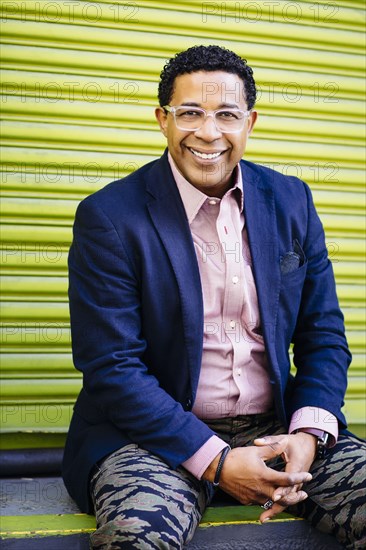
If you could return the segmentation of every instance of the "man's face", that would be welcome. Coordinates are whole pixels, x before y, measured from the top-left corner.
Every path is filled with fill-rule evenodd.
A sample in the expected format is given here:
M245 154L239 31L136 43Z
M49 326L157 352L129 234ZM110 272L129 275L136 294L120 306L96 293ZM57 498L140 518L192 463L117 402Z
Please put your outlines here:
M245 123L243 130L237 133L223 133L216 129L212 115L207 117L203 125L199 130L193 131L180 130L176 126L173 115L158 108L155 113L163 133L167 138L168 149L180 173L195 187L210 196L222 197L231 184L231 179L233 170L242 157L246 148L248 136L256 121L257 114L254 110ZM237 108L247 112L243 80L237 75L222 71L208 72L201 71L188 74L179 75L175 80L174 90L170 105L176 107L186 105L200 107L208 111L212 111L224 108ZM202 158L202 154L215 154L220 153L216 158Z

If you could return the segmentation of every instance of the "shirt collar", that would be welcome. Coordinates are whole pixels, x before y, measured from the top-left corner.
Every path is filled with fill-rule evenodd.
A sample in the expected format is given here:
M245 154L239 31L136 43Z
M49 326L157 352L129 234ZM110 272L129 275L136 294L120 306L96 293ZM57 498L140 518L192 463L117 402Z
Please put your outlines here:
M170 152L168 152L168 160L184 206L187 216L190 225L205 202L209 197L189 183L179 171L176 166ZM228 195L233 194L237 198L240 214L243 210L243 187L242 174L240 164L238 164L235 169L235 185L227 191L223 198L227 197Z

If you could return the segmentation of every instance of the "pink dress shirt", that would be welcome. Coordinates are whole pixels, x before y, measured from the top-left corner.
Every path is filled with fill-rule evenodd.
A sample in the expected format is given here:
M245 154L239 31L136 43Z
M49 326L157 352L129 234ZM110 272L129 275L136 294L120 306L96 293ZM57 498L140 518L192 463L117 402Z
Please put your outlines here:
M264 342L262 337L257 295L252 271L251 260L243 209L244 199L241 169L237 166L234 186L228 190L222 199L209 197L191 185L179 172L170 154L169 162L187 214L197 258L201 279L204 309L204 334L202 363L196 398L192 411L199 419L206 420L267 412L272 408L273 398L269 377ZM291 420L290 433L300 428L317 428L331 433L336 440L338 435L337 422L334 416L324 410L306 407L296 412ZM213 436L189 459L182 464L189 471L199 479L212 461L227 444L217 436ZM328 419L328 425L324 428L324 419Z

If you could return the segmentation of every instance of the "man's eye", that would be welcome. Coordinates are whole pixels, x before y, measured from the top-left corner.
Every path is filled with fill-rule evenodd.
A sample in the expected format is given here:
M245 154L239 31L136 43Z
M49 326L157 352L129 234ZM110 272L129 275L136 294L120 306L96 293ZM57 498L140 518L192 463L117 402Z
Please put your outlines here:
M201 116L201 112L200 111L188 110L186 111L179 112L178 116L188 117L191 118L199 117Z
M228 111L222 111L218 113L217 112L217 116L224 119L238 119L237 113Z

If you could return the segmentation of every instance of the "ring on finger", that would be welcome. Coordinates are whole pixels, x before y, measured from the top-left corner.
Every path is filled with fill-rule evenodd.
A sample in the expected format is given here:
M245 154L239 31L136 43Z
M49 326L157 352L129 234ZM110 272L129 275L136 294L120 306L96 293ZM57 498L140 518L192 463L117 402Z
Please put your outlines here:
M270 499L269 499L262 505L261 506L264 510L268 510L271 509L274 503L274 501Z

